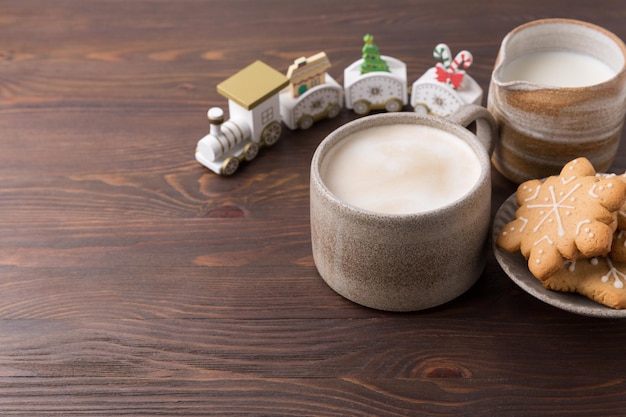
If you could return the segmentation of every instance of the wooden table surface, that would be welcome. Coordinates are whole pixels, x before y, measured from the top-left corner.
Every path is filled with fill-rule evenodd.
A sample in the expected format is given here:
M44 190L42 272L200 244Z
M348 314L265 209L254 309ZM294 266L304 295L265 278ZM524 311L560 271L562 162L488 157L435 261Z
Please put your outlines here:
M285 129L279 142L230 178L216 176L193 159L197 141L208 132L207 108L228 104L216 91L217 84L258 58L284 73L295 58L325 50L333 64L330 74L342 83L344 68L360 57L364 33L372 33L382 53L406 61L410 84L435 63L431 52L439 41L473 53L475 61L469 72L486 92L496 54L504 34L524 22L545 17L570 17L597 23L626 39L626 8L622 0L588 2L551 0L499 1L258 1L142 0L84 1L0 0L0 416L130 415L217 416L605 416L626 414L626 320L588 318L560 310L529 296L505 275L490 252L485 273L469 291L449 304L421 312L402 314L377 311L356 305L333 292L317 274L311 254L309 215L309 162L318 143L335 128L358 117L346 109L336 119L321 121L305 132ZM493 172L494 211L517 187ZM622 146L611 170L626 171L626 149Z

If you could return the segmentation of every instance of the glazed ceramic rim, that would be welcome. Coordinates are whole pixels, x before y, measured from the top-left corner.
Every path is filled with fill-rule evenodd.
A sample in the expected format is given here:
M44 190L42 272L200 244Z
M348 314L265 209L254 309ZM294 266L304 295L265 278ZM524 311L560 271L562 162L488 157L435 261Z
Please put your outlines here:
M580 20L567 18L544 18L525 23L515 28L508 33L503 40L501 46L505 46L510 41L512 37L517 35L523 31L540 25L549 24L560 24L584 27L584 28L596 31L602 34L612 41L621 50L623 63L621 69L616 72L612 77L599 83L584 86L572 87L566 87L546 86L521 80L502 82L491 76L497 84L504 86L521 83L529 85L538 85L548 90L553 89L559 90L576 91L589 89L615 82L626 70L626 45L622 39L612 32L605 28L592 23ZM504 60L499 61L494 69L494 73L502 69Z
M404 112L398 113L385 113L366 116L352 121L338 128L329 134L318 146L313 156L311 164L311 181L316 183L320 191L329 202L338 209L368 218L401 221L409 220L413 221L420 218L427 218L445 215L463 204L467 200L473 196L476 192L486 181L490 181L491 162L486 150L477 138L467 129L448 120L433 116ZM477 158L482 171L473 186L460 197L442 206L429 210L412 213L388 213L378 212L362 208L346 202L337 197L327 186L322 178L321 167L324 159L333 146L351 136L354 132L376 127L399 124L404 125L428 126L455 135L468 144ZM418 120L422 123L414 123Z

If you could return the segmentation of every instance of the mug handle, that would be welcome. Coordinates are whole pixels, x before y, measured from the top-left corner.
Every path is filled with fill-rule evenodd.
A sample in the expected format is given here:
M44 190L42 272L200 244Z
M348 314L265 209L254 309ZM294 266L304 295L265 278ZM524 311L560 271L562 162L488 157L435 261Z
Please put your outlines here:
M473 104L464 104L457 110L446 118L448 120L463 127L468 127L472 122L476 121L476 135L478 139L487 151L490 157L494 151L496 139L498 136L498 129L496 121L490 112L485 108L481 106Z

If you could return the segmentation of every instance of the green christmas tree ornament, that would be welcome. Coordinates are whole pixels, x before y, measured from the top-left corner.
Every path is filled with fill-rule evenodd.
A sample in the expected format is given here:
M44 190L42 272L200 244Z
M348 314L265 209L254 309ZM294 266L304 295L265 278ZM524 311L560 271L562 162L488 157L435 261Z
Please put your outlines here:
M372 72L390 72L389 68L385 60L382 59L378 48L373 42L374 37L370 34L366 34L363 39L364 41L364 45L362 49L362 62L360 67L361 71L361 74Z

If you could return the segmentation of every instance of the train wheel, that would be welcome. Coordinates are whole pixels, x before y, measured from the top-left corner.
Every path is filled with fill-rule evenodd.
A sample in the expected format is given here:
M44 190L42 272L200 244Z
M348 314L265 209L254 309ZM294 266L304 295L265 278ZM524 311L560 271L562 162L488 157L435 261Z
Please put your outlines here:
M333 118L339 115L339 114L341 110L340 106L336 104L332 104L328 112L328 118Z
M368 104L370 103L365 100L357 100L354 104L353 108L355 113L362 116L368 114L370 110L370 105Z
M419 114L422 115L426 115L430 113L429 109L428 108L425 104L423 104L419 103L421 104L416 104L414 108L414 112Z
M401 101L395 98L393 98L388 100L385 104L385 110L388 112L397 112L401 110L402 110L402 106L403 106Z
M251 142L246 145L245 145L243 153L245 161L250 161L254 159L258 154L259 150L259 146L256 142Z
M234 157L229 157L223 162L221 170L221 174L227 176L234 174L238 168L239 164L239 162L238 158Z
M270 146L274 145L279 139L282 131L282 127L278 121L273 121L268 125L266 126L261 135L261 139L265 145Z
M309 115L303 115L298 121L298 126L301 130L305 130L310 128L314 123L313 117Z

